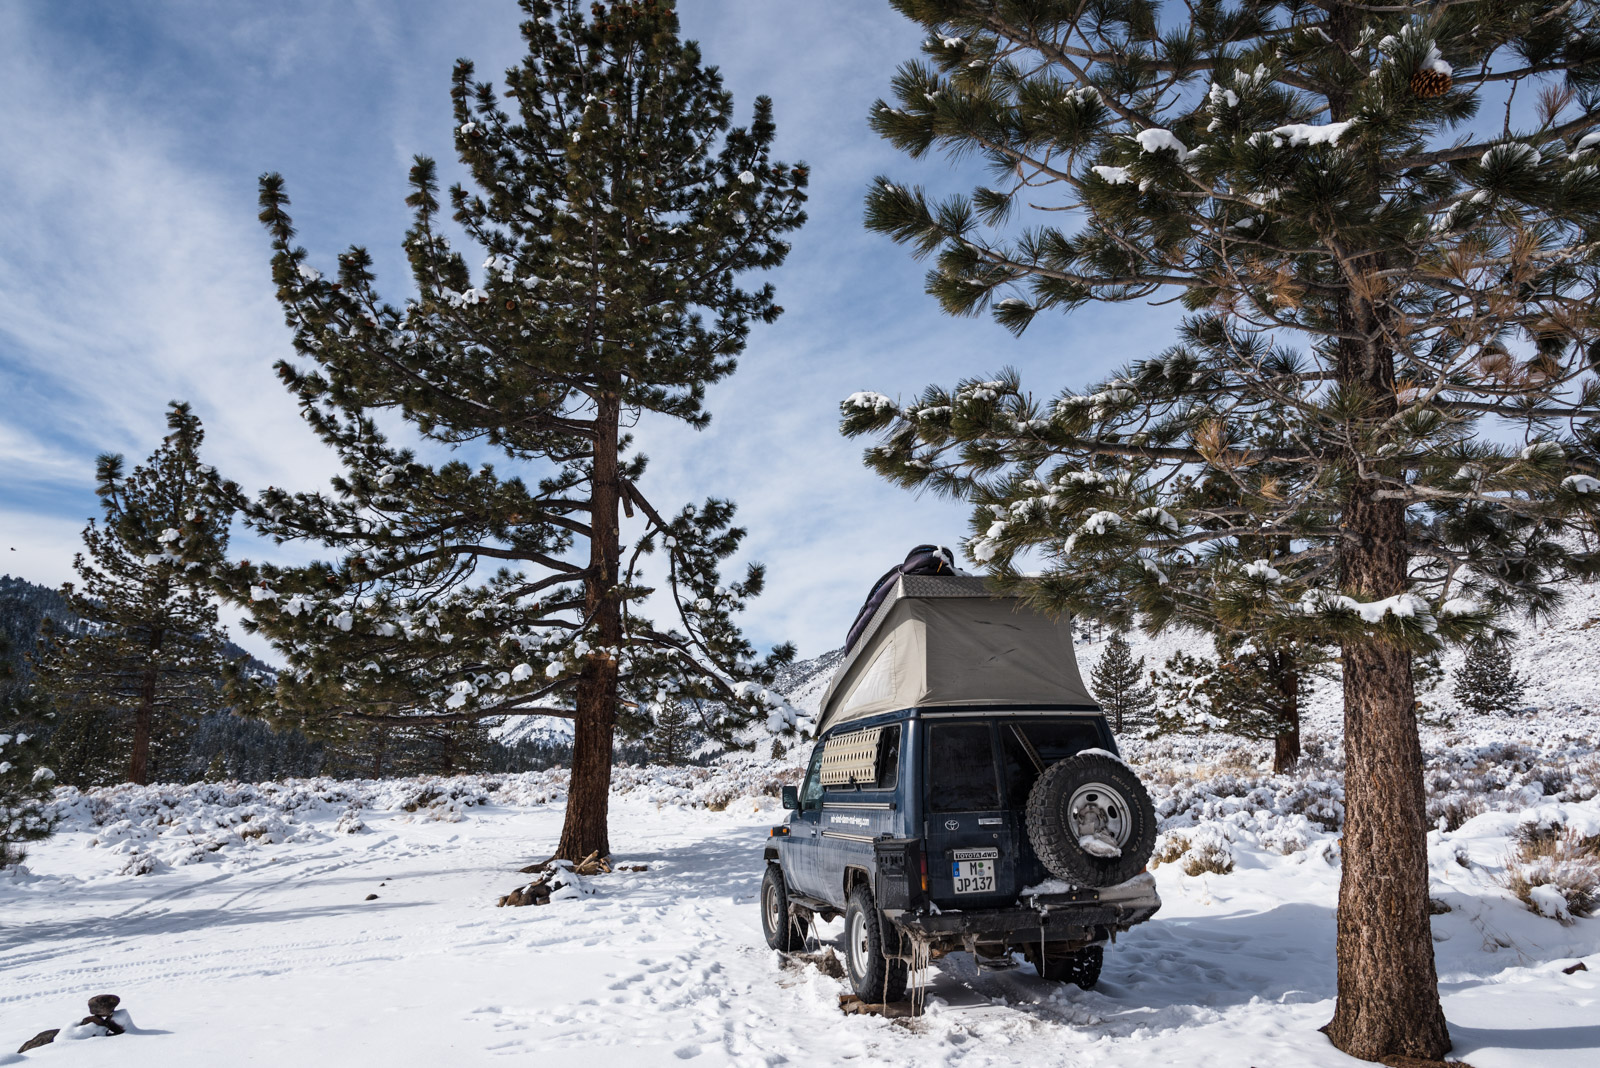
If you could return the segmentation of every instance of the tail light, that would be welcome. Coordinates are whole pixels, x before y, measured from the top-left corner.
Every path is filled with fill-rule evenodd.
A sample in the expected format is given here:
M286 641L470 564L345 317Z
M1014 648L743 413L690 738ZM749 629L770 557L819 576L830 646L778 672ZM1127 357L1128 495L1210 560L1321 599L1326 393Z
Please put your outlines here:
M929 892L928 865L926 852L919 852L919 862L921 881L921 888L924 893Z

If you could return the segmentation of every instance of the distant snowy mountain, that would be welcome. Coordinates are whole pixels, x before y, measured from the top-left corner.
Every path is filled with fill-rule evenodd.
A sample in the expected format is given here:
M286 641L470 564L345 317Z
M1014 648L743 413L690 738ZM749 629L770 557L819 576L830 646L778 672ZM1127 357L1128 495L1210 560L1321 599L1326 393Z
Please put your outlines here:
M794 662L779 671L772 687L777 692L785 696L794 707L814 719L820 709L820 702L844 654L843 648L838 648L809 659Z
M509 718L498 728L490 732L494 738L505 745L512 745L525 740L555 743L566 743L571 741L573 734L572 720L548 716L518 716Z

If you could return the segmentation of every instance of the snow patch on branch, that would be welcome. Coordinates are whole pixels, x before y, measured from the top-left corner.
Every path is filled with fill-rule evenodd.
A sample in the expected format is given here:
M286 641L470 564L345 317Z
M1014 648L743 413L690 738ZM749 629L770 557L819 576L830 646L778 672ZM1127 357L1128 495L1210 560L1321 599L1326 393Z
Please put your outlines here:
M1532 146L1519 142L1507 142L1491 147L1482 154L1479 162L1481 167L1488 167L1492 165L1516 165L1522 163L1540 163L1539 153Z
M1091 515L1080 527L1080 532L1095 535L1104 535L1110 531L1122 525L1124 521L1117 513L1102 510Z
M1174 535L1179 534L1181 527L1177 520L1165 510L1159 507L1147 507L1134 514L1136 518L1150 523L1166 533Z
M1483 611L1483 607L1476 599L1469 597L1457 597L1445 601L1440 607L1437 614L1441 618L1445 618L1476 614Z
M867 391L859 391L852 394L842 402L844 407L864 411L878 412L894 408L894 402L883 394Z
M1435 619L1427 602L1414 594L1408 592L1375 601L1359 601L1351 597L1325 590L1311 590L1303 597L1301 603L1302 610L1308 615L1342 612L1353 612L1370 625L1380 624L1391 615L1397 620L1416 619L1427 633L1436 630Z
M1349 121L1321 125L1301 124L1290 124L1278 127L1265 136L1269 136L1273 147L1281 147L1285 144L1298 147L1326 144L1335 145L1354 123ZM1263 134L1256 134L1257 139Z
M1583 152L1600 144L1600 132L1591 132L1583 136L1576 144L1567 158L1574 163Z
M1283 579L1281 572L1274 568L1264 559L1259 559L1245 566L1242 571L1247 578L1266 582L1275 585L1282 585Z
M1422 69L1429 69L1448 76L1453 74L1453 66L1443 59L1435 41L1430 41L1427 53L1422 63Z
M1134 137L1143 152L1152 153L1171 150L1180 162L1189 159L1193 154L1177 137L1168 130L1156 128L1139 131Z
M1560 486L1577 494L1595 494L1600 493L1600 480L1590 476L1578 474L1565 477Z

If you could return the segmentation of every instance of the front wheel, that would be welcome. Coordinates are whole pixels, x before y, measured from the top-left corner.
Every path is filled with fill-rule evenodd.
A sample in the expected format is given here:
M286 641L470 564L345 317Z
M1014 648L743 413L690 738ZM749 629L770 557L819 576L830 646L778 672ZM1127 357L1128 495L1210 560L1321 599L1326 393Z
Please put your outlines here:
M886 922L877 908L870 890L864 885L858 885L850 892L845 917L845 947L846 969L856 996L866 1003L898 1002L905 997L908 975L906 962L886 956L884 944ZM898 941L898 934L890 926L889 937Z
M760 904L763 930L766 941L770 948L786 953L803 948L804 936L790 913L782 869L777 864L768 864L760 889Z

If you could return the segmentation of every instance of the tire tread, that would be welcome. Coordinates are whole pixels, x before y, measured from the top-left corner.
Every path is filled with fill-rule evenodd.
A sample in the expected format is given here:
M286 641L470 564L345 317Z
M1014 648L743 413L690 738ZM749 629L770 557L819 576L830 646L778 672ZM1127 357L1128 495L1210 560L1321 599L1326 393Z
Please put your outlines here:
M1156 825L1154 807L1144 786L1132 772L1119 761L1097 754L1081 754L1060 760L1044 770L1030 792L1025 812L1027 836L1039 860L1050 873L1074 886L1103 887L1124 882L1143 871L1154 849ZM1089 781L1103 781L1119 790L1132 807L1137 821L1120 857L1104 858L1088 855L1073 836L1061 810L1077 786Z

